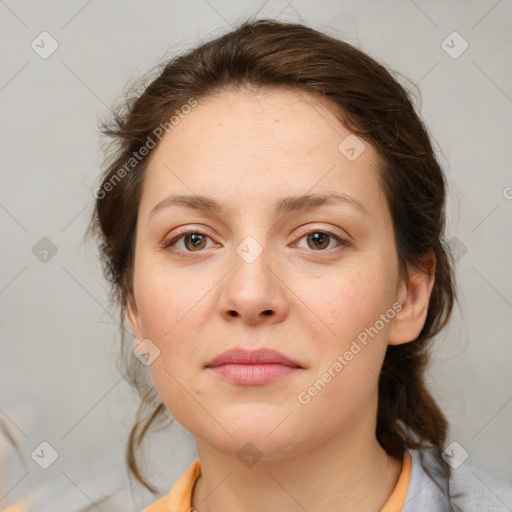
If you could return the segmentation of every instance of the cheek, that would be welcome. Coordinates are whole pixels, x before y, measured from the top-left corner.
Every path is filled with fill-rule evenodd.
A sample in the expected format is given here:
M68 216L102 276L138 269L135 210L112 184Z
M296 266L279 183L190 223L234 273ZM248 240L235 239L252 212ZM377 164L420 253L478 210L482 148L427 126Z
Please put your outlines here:
M201 369L203 361L198 357L201 353L199 345L206 340L201 334L211 314L211 300L204 292L212 287L202 279L189 279L168 270L159 268L155 265L141 266L139 273L135 275L136 300L142 334L152 342L159 349L159 355L151 365L149 369L155 388L168 407L179 402L184 391L180 383L190 389L189 381L190 375Z
M325 281L317 279L317 289L303 288L301 297L307 306L302 313L310 318L305 327L309 329L309 336L317 348L313 370L316 379L320 379L319 387L326 385L321 398L317 402L318 407L323 403L338 403L341 395L347 404L357 401L370 392L377 382L387 346L388 334L395 311L392 308L394 298L391 272L386 273L378 261L367 260L364 265L345 270ZM315 321L318 317L322 322Z
M148 265L145 269L141 271L135 284L137 293L136 297L140 318L141 327L147 338L154 339L155 344L161 344L165 346L179 334L180 338L192 336L193 332L187 332L187 328L193 328L193 322L187 321L191 317L201 316L201 311L204 306L202 299L207 288L204 282L196 279L182 278L178 275Z
M297 293L305 307L304 314L309 310L308 317L318 319L325 327L329 327L328 335L334 340L338 339L341 343L356 336L367 327L373 325L381 313L385 313L392 304L392 286L382 277L383 273L371 271L369 264L363 272L355 269L351 272L345 272L322 279L317 280L314 287L304 286Z

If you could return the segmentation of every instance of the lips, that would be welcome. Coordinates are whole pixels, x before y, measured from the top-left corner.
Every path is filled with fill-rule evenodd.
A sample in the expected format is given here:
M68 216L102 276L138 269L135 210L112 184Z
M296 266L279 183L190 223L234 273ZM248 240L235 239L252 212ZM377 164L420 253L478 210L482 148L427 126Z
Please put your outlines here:
M295 374L304 368L283 354L274 350L268 349L260 349L251 351L240 349L233 349L225 352L216 357L207 364L204 368L221 378L237 385L249 386L264 385L283 378L291 374Z
M222 353L206 364L206 367L216 367L228 364L255 365L275 364L297 368L302 368L299 364L281 353L271 349L260 349L251 351L242 349L232 349Z

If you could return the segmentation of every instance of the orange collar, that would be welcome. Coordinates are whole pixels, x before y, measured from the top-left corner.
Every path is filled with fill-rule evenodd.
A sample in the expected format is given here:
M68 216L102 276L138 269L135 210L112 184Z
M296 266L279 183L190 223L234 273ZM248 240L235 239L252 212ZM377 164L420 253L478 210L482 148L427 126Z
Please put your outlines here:
M167 495L159 499L144 510L144 512L177 512L188 511L192 506L192 496L194 487L201 473L200 459L196 459L174 484ZM409 485L411 470L411 457L405 450L403 461L402 469L394 489L384 506L380 512L397 512L401 511L405 503L406 496Z

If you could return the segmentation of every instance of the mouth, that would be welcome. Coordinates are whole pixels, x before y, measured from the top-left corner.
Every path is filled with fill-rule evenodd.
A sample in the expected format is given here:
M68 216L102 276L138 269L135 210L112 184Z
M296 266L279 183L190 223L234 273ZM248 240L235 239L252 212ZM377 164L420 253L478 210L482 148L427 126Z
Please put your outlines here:
M279 352L269 349L262 349L251 351L240 349L233 349L222 353L207 364L205 368L213 372L223 378L234 383L244 385L263 385L280 379L304 369L304 368L294 361Z

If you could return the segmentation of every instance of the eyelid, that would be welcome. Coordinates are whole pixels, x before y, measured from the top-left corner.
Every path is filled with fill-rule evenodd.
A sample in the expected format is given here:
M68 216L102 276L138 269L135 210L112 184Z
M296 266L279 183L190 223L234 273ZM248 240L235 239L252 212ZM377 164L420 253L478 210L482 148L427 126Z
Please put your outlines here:
M334 228L328 228L324 227L319 223L313 223L308 224L304 226L300 226L298 229L304 228L299 236L300 239L305 235L309 234L312 232L320 232L325 233L342 241L347 243L347 244L351 243L351 238L349 234L345 231L341 233L334 230Z

